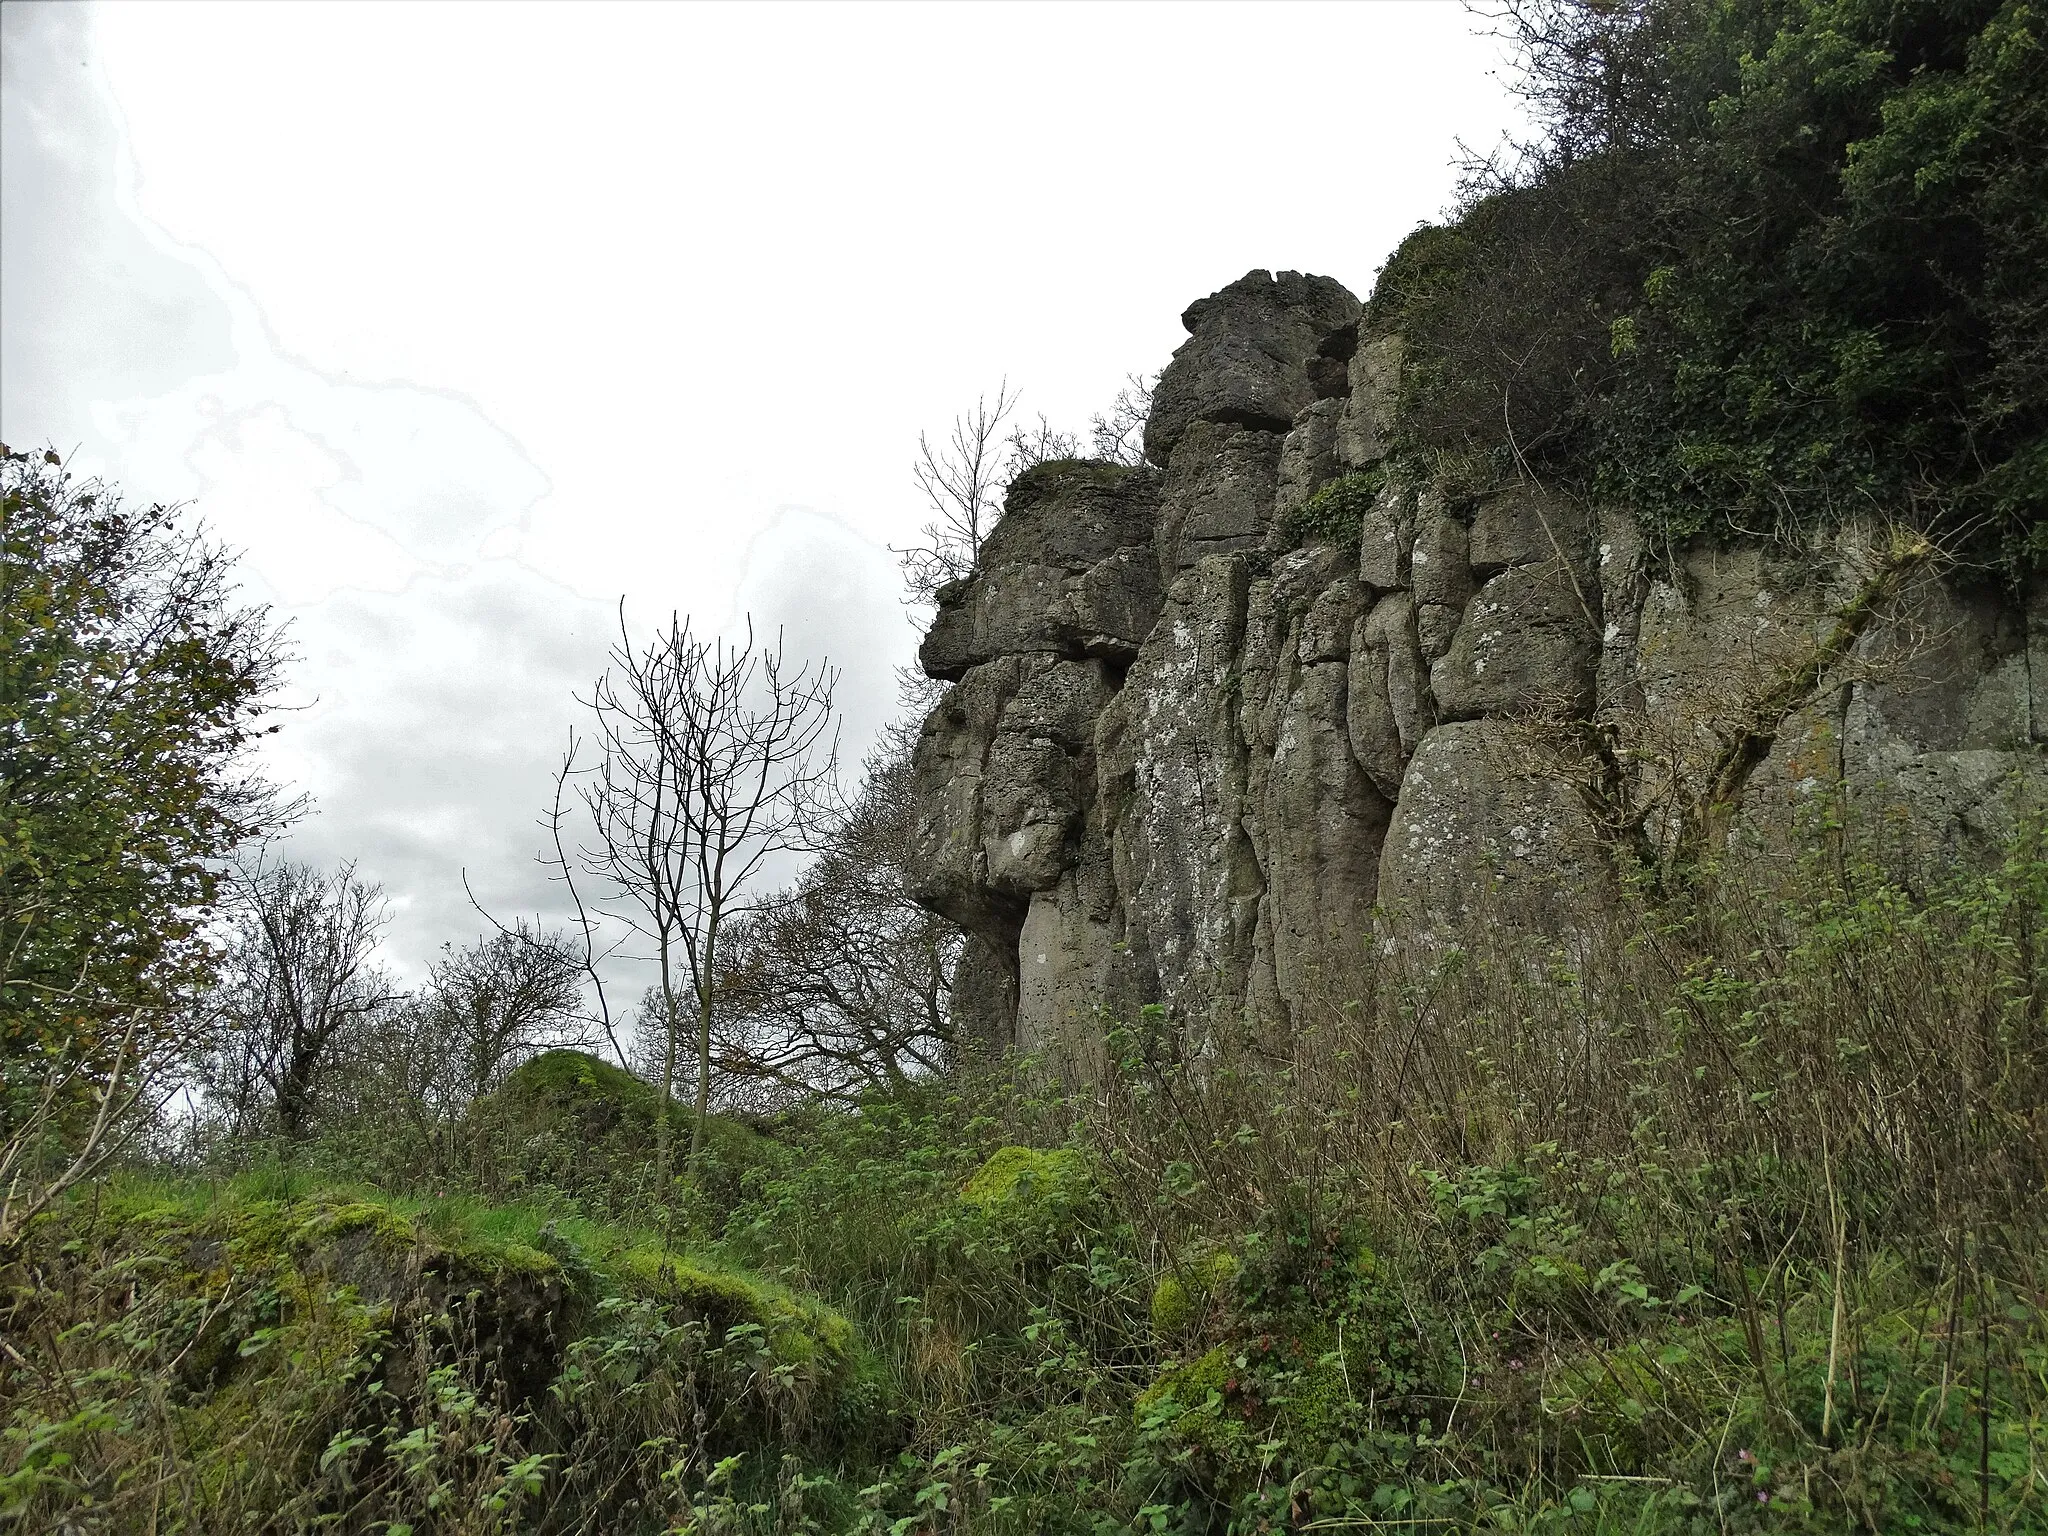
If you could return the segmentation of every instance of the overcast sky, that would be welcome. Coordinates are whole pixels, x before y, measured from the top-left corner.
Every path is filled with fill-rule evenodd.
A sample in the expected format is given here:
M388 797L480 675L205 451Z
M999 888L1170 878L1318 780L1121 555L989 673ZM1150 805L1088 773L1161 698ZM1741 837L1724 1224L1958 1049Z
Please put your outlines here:
M408 972L477 931L460 879L505 913L556 908L533 856L554 763L613 632L619 599L642 626L674 609L728 631L744 618L838 664L852 756L894 708L893 671L914 649L889 551L924 519L909 471L917 440L1005 377L1056 424L1078 429L1132 371L1156 372L1179 342L1185 304L1256 267L1327 272L1363 295L1392 245L1450 200L1457 143L1490 144L1511 120L1496 42L1449 0L1304 5L944 5L36 4L7 0L0 21L0 439L58 450L142 500L188 500L243 557L249 591L289 619L299 660L272 771L318 803L293 850L322 863L350 856L394 898L391 955Z

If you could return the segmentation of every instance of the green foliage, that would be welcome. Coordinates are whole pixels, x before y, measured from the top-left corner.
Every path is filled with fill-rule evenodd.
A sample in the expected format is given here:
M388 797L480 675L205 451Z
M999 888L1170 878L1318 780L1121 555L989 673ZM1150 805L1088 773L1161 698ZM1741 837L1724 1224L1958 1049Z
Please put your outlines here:
M13 1132L54 1060L104 1071L130 1021L141 1026L130 1052L148 1056L213 972L205 929L222 858L278 814L273 801L248 771L247 754L278 678L281 653L265 610L236 605L231 562L166 507L131 508L99 481L73 483L54 457L7 453L0 461L0 742L0 1001L1 1130Z
M1728 868L1646 930L1627 906L1570 956L1480 917L1451 955L1385 958L1376 991L1276 1037L1217 1034L1192 1053L1150 1017L1111 1034L1113 1073L1076 1099L1010 1081L963 1079L786 1118L724 1219L682 1244L592 1219L559 1188L510 1205L468 1194L391 1196L288 1163L222 1182L124 1177L72 1202L9 1275L3 1323L30 1366L0 1355L0 1493L25 1520L116 1528L190 1480L159 1529L230 1529L248 1511L440 1531L997 1533L1411 1528L1588 1532L2031 1529L2043 1524L2048 1324L2038 1137L2048 873L2041 828L2023 820L1999 865L1891 878L1839 824L1797 856ZM645 1088L570 1055L528 1072L526 1092L549 1103L631 1100ZM1411 1084L1361 1065L1406 1058Z
M1379 496L1384 483L1384 471L1377 467L1371 470L1346 474L1321 486L1298 507L1290 509L1283 520L1281 534L1290 548L1309 543L1355 544L1360 537L1364 519Z
M2038 560L2048 491L2048 194L2048 16L2031 0L1653 0L1617 5L1565 2L1519 11L1529 92L1548 133L1517 168L1481 175L1455 228L1417 232L1386 266L1372 304L1373 324L1405 331L1415 365L1405 387L1412 451L1489 452L1546 464L1548 472L1634 508L1659 538L1755 530L1788 535L1865 511L1911 520L2016 569Z
M654 1145L660 1093L654 1085L588 1052L560 1048L540 1054L514 1069L501 1089L481 1100L471 1114L471 1131L483 1139L508 1144L497 1156L514 1159L529 1180L577 1197L592 1198L605 1209L629 1210L644 1193L641 1183ZM706 1145L697 1178L695 1215L714 1225L741 1197L750 1177L760 1178L786 1155L786 1149L754 1126L731 1116L711 1115L705 1123ZM688 1137L693 1118L686 1104L672 1099L667 1107L672 1136Z

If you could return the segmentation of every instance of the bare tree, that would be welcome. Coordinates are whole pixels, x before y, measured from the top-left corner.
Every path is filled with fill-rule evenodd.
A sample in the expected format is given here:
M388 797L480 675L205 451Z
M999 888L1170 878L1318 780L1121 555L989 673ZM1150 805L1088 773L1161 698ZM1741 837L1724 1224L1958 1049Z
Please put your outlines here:
M1090 435L1094 458L1136 468L1144 463L1143 432L1151 410L1152 388L1141 374L1129 374L1107 412L1091 417Z
M917 544L895 549L912 604L930 604L940 588L974 571L981 544L1000 511L1000 493L1008 477L1001 427L1019 401L1003 381L993 403L979 396L972 411L956 417L948 440L936 448L925 434L919 434L919 458L912 472L933 516L921 528Z
M436 1075L441 1093L451 1107L464 1107L497 1088L509 1070L541 1049L583 1038L580 1028L582 965L572 940L565 934L542 931L520 919L463 949L446 948L415 1003L422 1031L436 1043L441 1058Z
M757 647L750 621L743 641L701 640L679 616L641 646L626 633L622 606L620 639L588 702L596 717L597 760L579 790L596 838L584 867L608 887L609 908L653 947L665 1033L659 1084L664 1111L657 1119L657 1178L666 1190L671 1156L665 1107L673 1093L686 987L696 1052L695 1115L687 1164L694 1174L701 1157L711 1084L712 1025L726 926L746 911L750 891L776 856L807 848L835 784L837 763L832 697L838 674L823 662L789 666L780 645Z
M550 807L540 821L547 831L550 845L539 853L538 860L565 889L576 912L575 931L565 939L588 991L584 1021L601 1033L621 1066L630 1068L628 1048L620 1039L610 1006L603 966L617 952L617 942L605 942L601 914L592 911L577 881L579 862L571 855L567 839L583 742L572 727L567 748L557 767ZM503 927L484 913L495 927ZM472 904L483 910L472 895Z
M757 908L736 926L728 946L729 964L721 980L715 1064L723 1077L808 1094L852 1096L867 1088L893 1088L949 1065L955 1048L947 999L961 940L959 930L910 899L911 861L918 809L910 772L914 730L899 725L870 759L862 792L828 830L820 856L787 893Z
M910 604L932 604L940 588L975 571L981 546L999 514L1004 491L1021 473L1048 461L1084 457L1082 437L1056 429L1041 411L1034 426L1015 423L1005 435L1001 430L1021 398L1003 381L993 403L979 396L972 411L956 417L947 441L936 447L921 433L913 474L932 514L914 545L893 549L904 575ZM1151 389L1140 375L1132 374L1106 414L1093 415L1087 439L1094 458L1131 466L1143 464L1142 435L1151 404Z
M202 1089L228 1112L235 1131L245 1133L268 1121L288 1140L302 1140L310 1127L323 1074L354 1036L403 996L375 956L387 915L381 888L357 878L351 862L326 875L296 861L270 862L262 855L237 867L231 881L236 910L217 996L219 1023L197 1070Z
M1021 424L1014 426L1006 440L1008 452L1004 462L1000 488L1005 488L1021 474L1048 461L1079 458L1081 454L1078 436L1054 429L1042 411L1035 427L1028 428Z
M542 931L520 919L460 949L446 945L426 984L349 1036L343 1059L332 1061L323 1107L364 1123L387 1124L400 1117L443 1169L452 1169L474 1124L467 1119L474 1105L500 1087L520 1062L548 1047L587 1041L581 958L569 934ZM468 1149L478 1157L477 1177L485 1177L484 1142L471 1134Z

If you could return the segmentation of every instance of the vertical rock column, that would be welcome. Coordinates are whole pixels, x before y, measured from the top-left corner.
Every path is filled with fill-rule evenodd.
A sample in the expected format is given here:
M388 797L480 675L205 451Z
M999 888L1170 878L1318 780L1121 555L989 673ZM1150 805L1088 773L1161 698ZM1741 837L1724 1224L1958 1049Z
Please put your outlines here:
M1018 478L973 574L941 591L937 617L919 652L926 674L954 683L924 724L913 762L922 807L920 900L961 925L971 936L956 977L954 1007L964 1033L991 1046L1035 1048L1094 1007L1108 982L1108 964L1121 933L1104 834L1097 830L1095 725L1161 608L1160 581L1151 546L1158 505L1157 474L1118 466L1072 462L1044 465Z

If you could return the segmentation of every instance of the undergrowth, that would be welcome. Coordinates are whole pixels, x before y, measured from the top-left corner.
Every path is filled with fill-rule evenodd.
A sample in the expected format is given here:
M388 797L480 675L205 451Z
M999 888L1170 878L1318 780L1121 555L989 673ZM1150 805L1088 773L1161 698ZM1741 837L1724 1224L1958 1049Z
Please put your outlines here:
M451 1179L393 1192L349 1181L337 1147L229 1174L156 1166L110 1179L46 1223L8 1279L0 1503L24 1529L988 1533L1493 1529L1570 1532L2048 1529L2048 1276L2042 1264L2047 866L2038 825L2016 835L1999 867L1903 882L1862 861L1835 828L1793 860L1758 857L1697 889L1683 913L1620 896L1598 932L1542 941L1481 921L1461 947L1382 954L1369 992L1192 1039L1153 1014L1105 1025L1109 1075L1072 1089L1025 1065L762 1125L729 1197L637 1223L594 1212L573 1188L616 1190L538 1119L494 1152L493 1191L519 1184L519 1155L562 1175L517 1201Z

